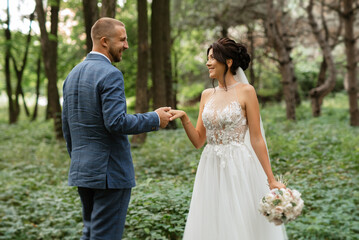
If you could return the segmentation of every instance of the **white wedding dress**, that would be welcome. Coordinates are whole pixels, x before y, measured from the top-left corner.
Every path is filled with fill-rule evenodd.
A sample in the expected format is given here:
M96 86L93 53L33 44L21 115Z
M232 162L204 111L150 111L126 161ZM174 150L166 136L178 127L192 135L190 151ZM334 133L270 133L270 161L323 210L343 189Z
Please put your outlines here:
M251 146L247 145L244 140L248 127L246 119L243 115L241 106L238 100L238 90L242 83L237 83L225 89L216 87L205 105L202 116L203 122L206 129L207 144L202 153L196 175L190 207L184 234L184 240L279 240L286 239L285 228L268 222L266 218L259 213L258 209L260 200L269 190L265 173Z

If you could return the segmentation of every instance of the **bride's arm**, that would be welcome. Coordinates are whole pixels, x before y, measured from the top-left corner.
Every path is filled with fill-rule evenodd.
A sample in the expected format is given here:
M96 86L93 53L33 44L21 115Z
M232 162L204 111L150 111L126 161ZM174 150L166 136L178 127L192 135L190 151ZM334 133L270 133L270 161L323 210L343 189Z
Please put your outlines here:
M246 85L244 89L244 93L246 101L245 103L246 113L249 128L251 144L267 176L270 189L277 188L282 188L286 186L281 183L276 181L272 171L265 142L262 135L260 127L260 120L259 105L256 93L254 88L250 85Z
M177 118L180 118L183 126L188 137L192 143L197 149L202 147L204 144L206 140L206 132L202 119L202 114L206 100L208 95L208 91L204 90L202 93L198 118L196 127L194 127L189 118L186 112L185 112L181 110L172 110L168 112L173 115L170 119L171 121Z

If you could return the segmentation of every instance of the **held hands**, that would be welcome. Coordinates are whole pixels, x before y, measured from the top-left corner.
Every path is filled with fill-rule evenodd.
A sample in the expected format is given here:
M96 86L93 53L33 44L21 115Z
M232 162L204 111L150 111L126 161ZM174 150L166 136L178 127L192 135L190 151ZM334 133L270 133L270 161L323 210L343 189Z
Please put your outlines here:
M160 119L160 126L161 128L165 128L168 124L170 120L170 119L172 116L173 115L168 112L171 110L171 107L162 107L155 110L155 111L158 115Z
M174 110L169 107L162 107L155 110L155 111L158 115L160 118L160 126L161 128L165 128L168 125L169 121L172 121L178 118L180 118L182 122L189 122L189 119L186 113L187 112L185 112L181 110Z

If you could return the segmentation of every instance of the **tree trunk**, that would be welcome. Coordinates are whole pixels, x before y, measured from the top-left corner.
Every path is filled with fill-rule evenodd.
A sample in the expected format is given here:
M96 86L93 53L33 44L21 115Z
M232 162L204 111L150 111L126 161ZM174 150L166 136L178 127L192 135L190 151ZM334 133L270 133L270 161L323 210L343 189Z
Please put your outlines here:
M17 119L17 115L15 111L14 102L12 96L11 76L10 69L11 49L11 40L10 21L9 4L9 0L7 2L7 19L6 21L7 27L4 32L5 34L6 43L5 48L5 74L6 88L6 92L8 96L9 112L9 123L11 124L16 123Z
M138 56L137 63L138 67L136 85L136 104L135 109L136 113L142 113L147 112L149 108L148 95L148 59L149 52L148 39L148 23L147 4L147 0L137 0L138 20ZM140 145L144 143L146 138L146 133L141 133L143 134L134 135L131 140L133 146Z
M296 82L294 74L294 67L292 61L288 59L290 58L287 52L283 52L279 56L279 58L285 60L280 62L280 67L279 67L282 77L282 81L284 98L286 103L286 113L287 119L294 120L296 119L296 98L297 100L296 93Z
M17 65L11 53L11 59L13 60L13 64L15 71L17 80L15 92L14 109L14 111L16 116L16 120L17 122L20 112L19 98L20 92L20 88L22 77L22 75L20 71L18 70Z
M98 0L83 0L83 7L84 19L86 35L86 42L87 52L89 52L93 49L92 48L91 29L94 23L98 20L99 16L99 12L97 4L98 4Z
M309 94L311 98L312 109L312 113L314 117L320 116L322 102L324 97L328 94L334 89L336 80L336 70L333 58L331 52L331 48L328 41L326 39L321 33L317 23L314 18L312 10L314 5L313 0L311 0L307 8L307 11L309 19L309 23L312 29L314 35L317 41L320 46L323 53L324 58L323 63L321 67L321 70L328 68L329 72L328 76L325 81L321 85L318 80L319 86L310 90ZM318 76L325 78L325 72Z
M356 80L357 82L356 69L357 64L356 57L356 40L354 35L354 31L355 11L353 4L353 0L344 0L344 10L343 14L344 22L344 36L345 48L347 63L348 88L349 103L350 115L350 126L359 126L359 115L358 102L357 93L358 95L357 85Z
M164 25L163 16L163 11L164 1L168 0L152 0L151 33L151 62L152 70L153 92L153 108L156 109L167 105L166 90L166 86L164 68L164 57L163 50L164 52L163 39L163 23Z
M27 106L23 90L22 86L20 89L20 93L22 97L23 101L24 109L27 117L30 117L30 113Z
M256 78L255 79L254 64L255 55L254 42L254 38L253 34L254 32L254 28L248 24L247 26L248 32L247 30L248 39L250 43L249 53L251 57L251 62L249 66L250 84L253 85L254 85Z
M36 120L38 112L38 101L40 93L40 89L41 71L41 55L39 55L37 62L37 73L36 90L36 97L34 109L32 119L32 121Z
M177 97L178 81L179 76L178 69L178 54L175 49L175 51L173 51L173 66L174 64L173 71L174 69L173 77L174 93L174 102L177 109Z
M324 84L325 80L326 80L326 76L327 68L328 68L327 63L326 64L324 53L323 55L323 59L321 63L319 72L318 77L317 87L318 87L323 84Z
M268 8L267 18L265 22L266 33L269 41L275 50L278 56L279 65L279 69L282 77L282 81L284 98L286 103L286 113L287 119L294 120L296 119L296 104L298 100L297 87L296 79L294 73L294 66L292 60L290 56L291 47L286 45L283 34L278 29L283 29L281 16L275 13L273 5L273 0L268 0L267 2Z
M17 119L20 113L20 108L19 99L20 95L22 96L23 100L24 108L27 116L29 116L29 112L26 103L23 90L22 85L23 74L27 63L28 54L32 36L31 35L32 26L32 22L34 18L34 13L33 13L29 16L30 20L29 29L25 46L25 52L22 61L21 67L19 67L15 58L11 53L11 57L13 62L14 69L16 73L17 80L17 84L15 92L15 110L17 117Z
M166 88L166 102L167 102L166 106L170 106L171 108L176 109L176 104L174 95L176 94L173 90L172 66L171 59L171 49L172 45L171 40L171 35L170 12L170 1L165 0L164 2L163 9L163 46L164 71ZM168 123L167 129L175 129L177 128L176 121L173 121Z
M46 27L46 18L42 2L42 0L36 0L36 10L38 18L39 25L41 33L41 43L45 72L48 79L48 85L47 89L48 93L48 102L49 110L51 115L54 120L54 124L55 134L57 139L63 139L62 129L61 114L61 108L59 100L59 95L57 85L57 40L58 18L59 9L60 4L60 0L50 1L51 13L51 28L50 33L47 32Z
M102 0L101 17L108 17L115 18L116 12L116 0Z

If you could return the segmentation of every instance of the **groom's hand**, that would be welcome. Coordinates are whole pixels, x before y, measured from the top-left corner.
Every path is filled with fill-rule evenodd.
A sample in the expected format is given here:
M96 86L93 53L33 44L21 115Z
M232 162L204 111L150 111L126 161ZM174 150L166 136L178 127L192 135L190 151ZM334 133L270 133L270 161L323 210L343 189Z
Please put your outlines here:
M161 128L165 128L168 124L170 120L170 119L172 116L173 115L168 112L172 109L169 107L162 107L155 110L155 111L158 115L160 119L160 126Z

